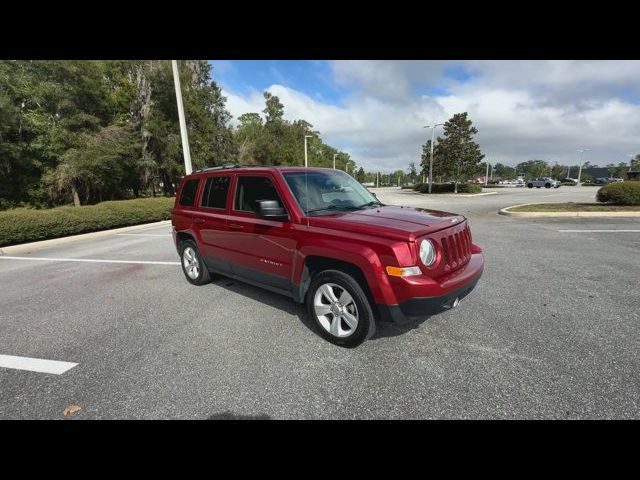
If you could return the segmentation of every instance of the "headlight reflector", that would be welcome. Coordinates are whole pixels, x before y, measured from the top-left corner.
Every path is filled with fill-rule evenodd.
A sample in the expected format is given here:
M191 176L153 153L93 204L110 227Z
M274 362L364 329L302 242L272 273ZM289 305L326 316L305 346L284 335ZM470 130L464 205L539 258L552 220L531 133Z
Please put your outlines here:
M428 267L432 265L435 261L436 257L436 252L435 248L433 244L429 239L424 239L420 244L420 258L423 264Z

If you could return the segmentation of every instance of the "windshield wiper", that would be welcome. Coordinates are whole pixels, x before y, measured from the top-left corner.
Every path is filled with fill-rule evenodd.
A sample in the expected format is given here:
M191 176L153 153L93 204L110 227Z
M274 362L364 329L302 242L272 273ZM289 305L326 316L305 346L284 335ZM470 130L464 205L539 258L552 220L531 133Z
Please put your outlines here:
M383 206L383 204L379 201L372 201L355 208L362 208L374 206Z
M359 209L360 207L351 206L337 205L330 205L327 207L320 208L308 210L307 213L312 213L321 211L336 210L350 210Z

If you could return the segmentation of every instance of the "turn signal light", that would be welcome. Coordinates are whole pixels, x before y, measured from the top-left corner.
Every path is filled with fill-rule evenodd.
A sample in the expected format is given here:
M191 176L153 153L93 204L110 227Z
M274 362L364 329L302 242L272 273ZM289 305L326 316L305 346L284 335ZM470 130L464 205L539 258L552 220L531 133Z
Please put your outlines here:
M387 266L386 269L387 274L391 276L402 277L410 276L421 275L422 272L418 266L406 267Z

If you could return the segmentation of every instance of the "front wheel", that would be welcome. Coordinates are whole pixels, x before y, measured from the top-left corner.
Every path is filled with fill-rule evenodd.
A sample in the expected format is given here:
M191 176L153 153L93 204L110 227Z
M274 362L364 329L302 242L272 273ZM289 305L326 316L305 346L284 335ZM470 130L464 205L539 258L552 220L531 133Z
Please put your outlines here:
M533 184L532 183L528 183L530 184L527 184L528 189L529 188L533 188Z
M320 334L323 338L336 345L350 348L357 347L374 334L376 329L374 313L367 296L358 283L352 276L337 270L327 270L317 274L313 278L306 296L306 303L309 315L317 326Z
M551 188L551 184L550 183L546 183L545 186L545 188Z

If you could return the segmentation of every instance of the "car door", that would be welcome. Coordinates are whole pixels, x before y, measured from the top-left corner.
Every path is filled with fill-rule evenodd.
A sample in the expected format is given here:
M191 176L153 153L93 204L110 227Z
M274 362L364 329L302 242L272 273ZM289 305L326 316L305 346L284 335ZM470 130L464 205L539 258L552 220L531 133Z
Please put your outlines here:
M284 196L271 174L237 174L234 181L233 200L229 217L226 241L232 270L236 275L254 283L287 293L291 291L291 283L292 265L296 244L292 230L291 220L274 220L258 217L256 200L277 200L290 215L290 206L283 203Z
M227 250L224 244L227 231L229 207L229 191L232 177L228 174L214 174L203 177L204 182L198 208L193 214L193 221L199 232L200 244L205 261L210 268L226 272L231 271Z

